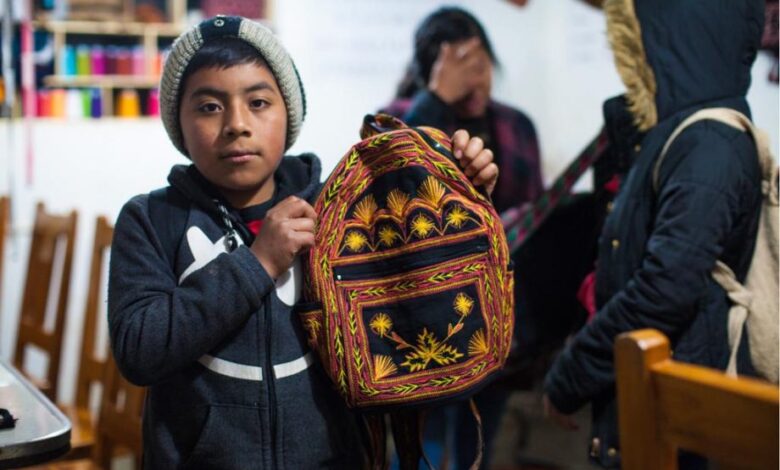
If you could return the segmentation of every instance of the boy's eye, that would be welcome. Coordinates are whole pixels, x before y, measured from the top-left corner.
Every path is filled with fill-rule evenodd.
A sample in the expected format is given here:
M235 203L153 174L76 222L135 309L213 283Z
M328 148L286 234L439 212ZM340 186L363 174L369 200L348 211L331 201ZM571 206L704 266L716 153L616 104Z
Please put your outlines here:
M255 99L251 100L250 105L253 108L262 108L268 105L269 104L267 100L261 99Z
M203 104L198 107L198 111L209 113L217 112L219 110L219 106L215 103L206 103L204 104Z

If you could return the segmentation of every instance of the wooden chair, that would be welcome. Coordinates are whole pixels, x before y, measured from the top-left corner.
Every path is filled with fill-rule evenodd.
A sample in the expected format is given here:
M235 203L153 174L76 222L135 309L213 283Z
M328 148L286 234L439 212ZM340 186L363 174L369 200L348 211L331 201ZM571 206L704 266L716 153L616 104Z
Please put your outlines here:
M93 395L99 395L95 398L100 404L103 391L103 380L107 359L101 356L102 344L98 340L103 337L99 333L101 306L101 293L105 286L103 272L104 262L113 237L113 228L105 217L100 216L96 219L94 240L92 250L88 290L85 310L82 342L79 369L76 385L75 401L73 405L58 405L72 422L71 441L71 450L66 457L74 459L89 457L95 442L95 427L97 420L92 411ZM92 387L99 383L102 387Z
M27 274L22 301L17 340L13 361L15 367L29 376L31 381L45 394L54 401L57 397L61 347L63 338L65 313L67 306L77 221L77 212L73 211L68 215L60 216L47 213L42 202L37 204L32 236ZM25 366L25 354L28 345L36 346L47 354L49 363L44 378L32 377ZM55 296L54 327L47 331L46 324L47 306L52 288L54 274L61 274L60 278L59 289ZM60 273L54 273L59 247L59 240L64 240L64 249Z
M133 454L136 468L141 468L142 446L142 416L146 389L130 384L121 374L112 358L106 366L106 373L104 377L104 391L100 411L97 440L92 459L103 469L110 469L113 456L121 454L120 449L128 449Z
M4 261L5 240L10 230L10 198L7 196L0 196L0 295L2 292L2 285Z
M59 461L37 467L36 470L110 470L113 457L120 454L119 449L129 449L133 456L135 468L141 469L142 443L142 413L144 404L145 392L143 388L132 385L122 377L112 357L104 365L103 383L104 389L99 414L96 435L96 442L91 455L89 459Z
M622 451L622 467L634 470L677 469L677 450L682 449L697 453L717 462L719 469L778 469L779 434L778 430L779 388L769 383L749 378L735 378L713 369L677 362L671 359L668 339L656 330L640 330L618 336L615 349L620 436Z

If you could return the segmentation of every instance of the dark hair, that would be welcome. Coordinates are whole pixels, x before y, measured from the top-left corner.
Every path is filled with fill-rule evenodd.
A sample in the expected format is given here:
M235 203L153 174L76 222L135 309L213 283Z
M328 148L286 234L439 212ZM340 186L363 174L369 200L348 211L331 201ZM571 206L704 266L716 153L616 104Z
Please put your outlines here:
M442 7L429 15L417 28L414 38L414 56L397 90L397 98L412 97L418 90L427 86L433 65L438 56L442 42L456 42L478 37L494 65L498 63L491 44L482 25L472 14L458 7Z
M185 88L187 79L196 72L205 68L213 68L224 69L238 65L255 64L270 69L265 59L255 47L238 37L225 36L211 39L196 51L182 74L179 90L180 96Z

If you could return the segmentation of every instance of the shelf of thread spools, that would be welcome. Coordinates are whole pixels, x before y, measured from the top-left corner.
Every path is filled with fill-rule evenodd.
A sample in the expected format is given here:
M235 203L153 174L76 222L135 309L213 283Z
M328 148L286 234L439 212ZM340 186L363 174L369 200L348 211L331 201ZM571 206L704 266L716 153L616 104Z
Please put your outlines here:
M95 118L115 116L125 118L152 117L159 115L159 97L157 89L149 89L144 93L134 89L120 89L118 94L113 112L109 114L105 113L106 107L104 99L106 89L94 88L49 88L38 90L36 98L36 116L44 118Z
M183 29L175 24L157 23L67 21L41 21L37 26L53 33L54 57L54 74L43 78L44 85L50 89L39 92L39 110L51 110L51 116L59 117L64 102L64 117L77 115L75 102L83 103L84 117L114 116L133 117L144 115L155 115L157 111L157 88L165 50L160 47L161 40L171 42ZM89 43L88 38L102 35L103 44ZM89 96L89 114L86 110L87 96ZM80 101L75 98L76 92L83 96ZM66 97L62 100L60 89L64 90ZM117 43L124 41L123 45L111 43L113 37Z

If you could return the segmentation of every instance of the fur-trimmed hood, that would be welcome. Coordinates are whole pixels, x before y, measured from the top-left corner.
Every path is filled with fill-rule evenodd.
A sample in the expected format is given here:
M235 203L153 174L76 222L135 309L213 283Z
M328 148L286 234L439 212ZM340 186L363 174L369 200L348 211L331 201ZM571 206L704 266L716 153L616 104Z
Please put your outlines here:
M714 100L745 96L750 83L750 71L758 49L763 25L764 0L605 0L603 6L607 21L607 33L615 58L616 67L626 87L631 111L639 128L645 131L672 114L692 106ZM745 21L733 21L736 16Z

